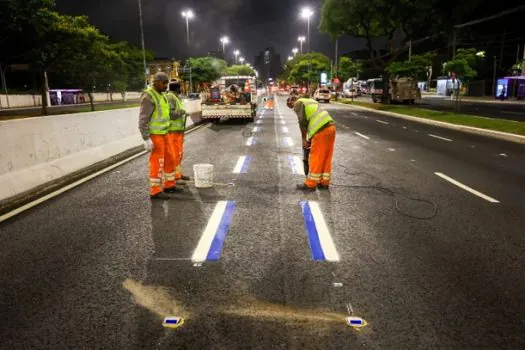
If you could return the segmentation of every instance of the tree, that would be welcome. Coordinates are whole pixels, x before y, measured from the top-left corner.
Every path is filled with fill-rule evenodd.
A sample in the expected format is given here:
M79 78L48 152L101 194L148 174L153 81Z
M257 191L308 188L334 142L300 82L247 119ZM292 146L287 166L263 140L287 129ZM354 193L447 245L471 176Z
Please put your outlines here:
M435 54L431 52L432 53L428 53L420 55L413 55L410 60L402 61L392 62L387 68L388 73L393 76L403 76L412 78L418 80L426 80L428 77L429 69L431 69L433 61Z
M194 83L199 83L199 84L212 82L220 78L222 72L223 72L227 65L225 61L216 58L210 57L200 57L196 58L190 58L189 63L192 69L192 79Z
M108 38L93 27L82 33L83 50L77 50L66 58L60 61L59 67L69 76L82 88L88 92L92 110L94 110L93 97L92 93L97 83L102 83L109 84L109 80L118 76L114 69L119 69L120 74L123 74L118 65L123 66L123 62L118 52L114 50L115 46L110 43Z
M372 63L376 66L384 68L401 54L407 46L408 42L414 38L423 36L428 34L430 29L429 23L433 12L432 9L434 0L420 0L416 1L398 0L324 0L322 9L320 27L321 31L335 37L345 34L365 39ZM377 43L377 38L385 38L387 55L381 57L379 47ZM402 36L400 41L398 34Z
M450 73L455 72L459 80L463 82L466 85L475 77L477 76L476 66L481 59L484 56L482 52L477 52L477 50L473 48L469 49L464 49L462 48L457 50L455 59L445 62L445 71ZM458 87L455 93L456 99L456 108L458 112L460 108L459 99L459 83Z
M253 75L254 73L253 69L248 66L244 65L232 65L234 66L227 67L223 70L222 74L225 75Z
M315 52L297 55L290 61L286 63L284 72L281 74L280 79L292 83L299 83L306 84L308 81L313 82L319 82L321 73L330 71L330 59L321 53Z
M348 57L341 57L339 64L338 72L340 73L343 78L343 80L346 80L352 77L356 77L362 70L362 66L360 62L357 62Z

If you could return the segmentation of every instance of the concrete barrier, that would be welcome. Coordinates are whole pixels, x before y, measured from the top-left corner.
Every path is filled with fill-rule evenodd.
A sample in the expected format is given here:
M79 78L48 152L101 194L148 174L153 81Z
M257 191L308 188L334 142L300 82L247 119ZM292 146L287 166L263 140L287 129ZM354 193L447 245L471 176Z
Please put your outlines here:
M143 141L138 131L138 119L139 107L123 109L23 119L0 122L0 138L3 144L0 153L0 214L25 203L34 198L48 193L68 182L72 182L83 176L88 172L100 170L100 168L123 159L143 150ZM186 101L184 105L190 116L187 120L187 127L191 128L200 122L200 101Z
M0 104L2 109L7 107L7 101L9 98L9 108L36 107L41 106L41 96L39 95L24 94L16 95L8 95L8 97L4 94L0 94ZM126 92L124 96L120 93L113 93L110 97L110 94L106 93L94 93L93 96L94 102L105 102L116 101L131 100L140 98L140 92ZM87 95L85 93L86 103L90 103Z

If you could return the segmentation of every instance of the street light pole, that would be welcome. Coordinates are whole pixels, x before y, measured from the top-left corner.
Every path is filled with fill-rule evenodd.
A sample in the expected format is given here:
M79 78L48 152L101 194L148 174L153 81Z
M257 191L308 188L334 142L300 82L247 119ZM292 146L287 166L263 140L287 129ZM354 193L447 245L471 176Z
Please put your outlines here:
M494 56L494 60L493 75L493 86L492 90L493 92L493 96L496 96L497 91L496 88L496 75L497 61L496 56Z
M140 21L141 35L141 40L143 57L144 75L145 81L144 79L145 87L146 89L147 87L147 66L146 62L145 43L144 34L143 23L142 2L141 0L138 0L139 12Z
M298 36L298 40L300 43L300 52L302 55L303 51L303 44L305 40L305 37L304 36L300 36L299 38Z
M225 46L225 45L229 43L229 38L227 36L223 36L220 40L222 44L224 59L226 59Z
M189 52L190 46L190 41L189 24L189 20L195 16L191 10L187 10L182 12L182 16L185 17L186 21L187 42L188 50Z

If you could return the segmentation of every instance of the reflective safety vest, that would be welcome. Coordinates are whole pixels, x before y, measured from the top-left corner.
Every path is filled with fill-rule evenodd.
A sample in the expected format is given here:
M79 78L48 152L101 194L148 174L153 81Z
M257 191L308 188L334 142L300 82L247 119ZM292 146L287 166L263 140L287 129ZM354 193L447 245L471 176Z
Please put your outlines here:
M165 93L161 93L157 92L154 88L148 88L145 92L150 96L153 102L155 107L153 112L151 118L149 125L149 131L150 135L165 135L168 131L170 118L169 117L169 104L167 99Z
M305 111L305 115L308 122L307 133L307 140L311 140L314 135L324 126L329 123L333 121L328 112L320 108L318 102L312 99L301 98L296 101L300 101L303 103Z
M167 97L168 97L168 101L170 105L170 116L178 111L182 111L184 110L182 102L176 95L176 94L172 92L168 92ZM181 116L177 118L170 118L169 132L184 132L185 130L186 118Z

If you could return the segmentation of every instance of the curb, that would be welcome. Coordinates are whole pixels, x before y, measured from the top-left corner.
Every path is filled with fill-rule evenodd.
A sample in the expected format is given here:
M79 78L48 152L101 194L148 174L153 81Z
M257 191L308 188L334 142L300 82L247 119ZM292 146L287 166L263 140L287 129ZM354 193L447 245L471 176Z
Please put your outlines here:
M481 136L489 137L505 141L522 144L525 144L525 136L492 130L473 127L449 123L422 118L410 116L392 112L382 111L365 107L354 105L345 104L340 102L334 102L334 104L342 105L347 107L369 111L388 116L420 123L439 127Z

